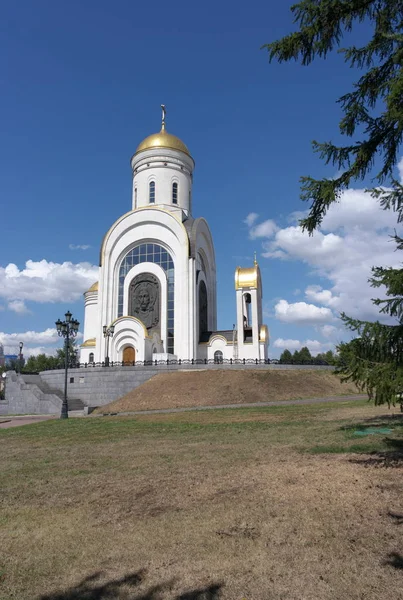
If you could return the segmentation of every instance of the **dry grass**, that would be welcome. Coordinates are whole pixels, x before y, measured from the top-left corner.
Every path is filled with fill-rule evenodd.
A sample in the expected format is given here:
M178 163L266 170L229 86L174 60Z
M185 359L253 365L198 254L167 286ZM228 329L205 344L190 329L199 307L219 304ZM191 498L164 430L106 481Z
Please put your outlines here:
M363 454L352 454L350 450L383 449L382 435L358 440L346 425L374 422L391 424L395 436L403 426L396 409L383 418L384 409L375 409L363 401L338 405L295 406L142 416L138 418L105 418L57 420L0 432L0 451L2 456L0 572L0 599L5 600L140 600L175 599L188 600L271 600L403 599L403 572L399 562L402 551L402 469L378 467ZM319 444L339 453L313 454L308 451ZM81 580L100 571L105 575L77 587Z
M330 371L302 369L298 370L233 370L209 370L163 373L154 377L123 397L105 406L100 407L96 412L101 413L185 407L264 402L305 398L325 397L358 393L357 387L351 383L343 383Z

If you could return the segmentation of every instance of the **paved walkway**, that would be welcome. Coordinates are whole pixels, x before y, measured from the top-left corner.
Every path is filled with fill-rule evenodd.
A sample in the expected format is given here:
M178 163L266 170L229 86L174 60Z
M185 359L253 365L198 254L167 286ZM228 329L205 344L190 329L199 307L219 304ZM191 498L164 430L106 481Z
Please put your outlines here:
M294 400L249 403L229 404L207 406L187 407L164 409L143 410L114 413L108 413L108 415L126 416L148 414L173 413L179 413L193 411L225 409L250 408L254 408L275 406L302 405L335 402L347 402L367 398L367 395L350 395L346 396L336 396ZM103 415L97 414L92 414L89 416L97 417Z
M0 417L0 429L3 429L25 425L43 421L51 419L57 418L57 415L35 415L13 416L8 416Z

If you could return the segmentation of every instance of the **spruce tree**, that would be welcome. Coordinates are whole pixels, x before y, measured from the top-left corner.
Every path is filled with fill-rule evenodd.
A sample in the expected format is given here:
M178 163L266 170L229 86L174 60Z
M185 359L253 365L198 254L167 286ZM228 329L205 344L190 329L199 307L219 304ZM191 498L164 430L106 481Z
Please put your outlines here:
M316 57L325 58L335 47L343 54L347 66L360 69L360 74L351 91L338 98L344 114L338 126L341 133L354 140L344 146L337 146L330 142L313 142L313 148L327 164L333 164L341 173L334 179L305 176L301 178L301 199L310 202L309 215L301 221L302 228L310 234L319 227L330 206L339 199L342 192L355 182L363 181L370 173L376 186L367 191L378 199L382 208L395 210L398 223L403 222L403 187L394 175L403 133L403 0L303 0L291 7L297 31L264 46L268 51L270 60L282 62L294 60L308 66ZM403 392L403 269L375 267L370 281L373 287L385 286L387 298L374 300L381 312L389 316L393 322L388 325L357 320L342 314L343 322L359 337L339 346L339 371L345 379L351 379L378 404L395 402L396 394ZM368 43L361 47L352 46L341 48L344 33L355 32L355 26L364 20L371 33ZM395 234L395 241L399 250L403 250L403 240ZM373 173L375 159L380 169Z

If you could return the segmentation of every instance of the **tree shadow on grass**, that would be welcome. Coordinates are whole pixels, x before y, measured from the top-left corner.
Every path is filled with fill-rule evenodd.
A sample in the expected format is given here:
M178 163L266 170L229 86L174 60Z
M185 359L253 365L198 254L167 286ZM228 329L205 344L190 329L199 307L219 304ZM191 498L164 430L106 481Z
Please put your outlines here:
M172 587L174 579L158 585L152 586L145 590L138 590L139 586L145 583L146 575L146 571L142 570L124 576L118 579L107 581L102 580L103 576L103 572L97 572L85 578L76 585L68 589L41 596L36 600L160 600L162 592L167 591ZM175 596L172 600L218 600L223 585L219 583L188 591Z
M395 552L391 552L388 556L388 557L384 562L385 565L389 565L398 570L403 570L403 556L399 553Z
M377 437L375 446L381 441L385 448L369 451L365 451L365 457L361 458L351 458L349 462L366 466L389 467L403 467L403 437L385 437L380 440ZM380 434L387 432L381 429L387 429L403 434L403 414L381 415L378 417L373 417L363 420L358 423L351 423L340 428L343 431L351 431L363 432L367 429L375 430L379 429ZM371 440L372 435L368 435L368 440Z

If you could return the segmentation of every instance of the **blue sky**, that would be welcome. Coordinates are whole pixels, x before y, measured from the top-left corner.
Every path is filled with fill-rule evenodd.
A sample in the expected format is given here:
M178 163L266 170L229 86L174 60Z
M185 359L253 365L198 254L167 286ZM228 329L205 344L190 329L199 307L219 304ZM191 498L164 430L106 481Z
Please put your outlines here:
M133 3L125 0L69 3L21 0L3 3L0 24L0 137L1 228L0 241L0 338L10 352L23 340L28 353L55 348L54 321L69 309L83 323L82 292L91 284L102 237L113 222L131 208L131 174L129 159L142 139L160 128L160 103L167 104L167 129L184 140L196 161L193 197L194 216L204 216L209 222L215 243L218 274L218 326L223 329L232 327L235 318L234 267L250 265L256 249L264 283L265 320L271 332L271 356L278 356L284 346L297 347L308 340L313 352L328 349L345 336L336 315L342 310L364 317L377 315L370 302L371 292L365 284L371 265L397 262L387 235L396 222L394 216L383 213L359 190L351 190L325 222L323 232L311 238L298 232L296 212L308 208L299 199L299 176L334 176L334 169L324 166L311 151L312 139L340 141L337 126L341 113L335 99L349 90L358 73L345 67L341 56L335 54L306 68L296 64L269 64L267 53L259 47L286 34L293 28L289 0L243 3L206 1L197 5L186 2ZM368 33L363 25L353 41L365 40Z

